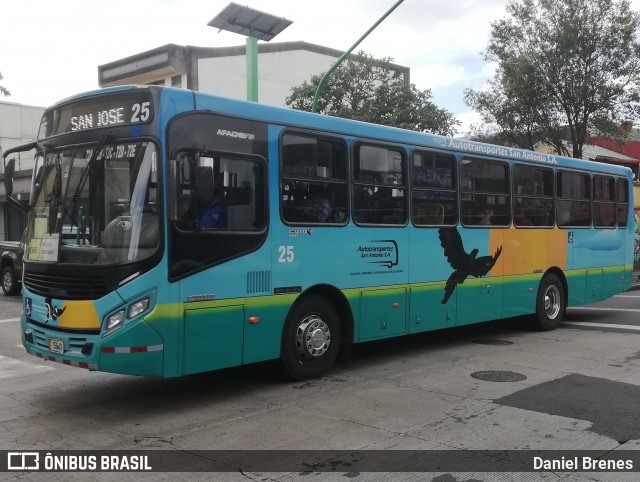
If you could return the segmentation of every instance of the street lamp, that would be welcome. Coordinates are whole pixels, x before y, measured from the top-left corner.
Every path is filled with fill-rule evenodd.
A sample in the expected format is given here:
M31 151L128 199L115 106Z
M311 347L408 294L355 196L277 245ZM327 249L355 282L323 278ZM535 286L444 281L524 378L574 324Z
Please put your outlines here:
M397 0L395 4L381 17L342 55L323 76L320 81L315 94L312 105L312 112L316 113L319 97L326 82L332 73L363 40L392 12L405 0Z
M209 26L247 36L246 44L247 78L247 100L258 102L258 40L269 41L290 25L292 21L240 5L232 2L207 24Z

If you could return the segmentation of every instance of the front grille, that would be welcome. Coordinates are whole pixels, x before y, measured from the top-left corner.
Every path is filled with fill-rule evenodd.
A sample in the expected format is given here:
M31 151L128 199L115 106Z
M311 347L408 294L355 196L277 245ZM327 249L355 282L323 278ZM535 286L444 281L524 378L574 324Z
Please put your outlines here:
M80 354L84 345L88 342L88 338L68 335L68 336L56 334L52 336L64 339L65 345L65 352ZM49 337L46 332L38 327L33 327L32 325L31 329L33 336L33 344L40 348L48 350L49 348Z
M24 276L24 283L29 290L39 295L56 299L77 300L93 300L98 299L112 291L106 281L101 277L86 277L53 275L28 272Z
M37 329L32 329L33 335L34 344L42 348L44 348L48 349L48 337L46 336L44 331Z
M78 334L85 335L97 335L100 333L100 329L87 329L63 328L38 322L32 319L27 317L26 319L31 328L34 326L42 329L57 332Z

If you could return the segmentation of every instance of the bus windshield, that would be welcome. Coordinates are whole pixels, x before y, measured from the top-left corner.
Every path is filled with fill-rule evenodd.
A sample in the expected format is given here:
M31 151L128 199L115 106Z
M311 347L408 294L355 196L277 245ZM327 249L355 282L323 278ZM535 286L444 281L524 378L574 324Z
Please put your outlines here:
M147 141L118 141L106 135L100 142L88 145L64 147L47 150L42 157L42 167L34 178L35 195L28 221L28 245L25 256L28 261L79 264L116 264L138 260L151 256L159 246L159 215L157 207L157 165L155 144Z

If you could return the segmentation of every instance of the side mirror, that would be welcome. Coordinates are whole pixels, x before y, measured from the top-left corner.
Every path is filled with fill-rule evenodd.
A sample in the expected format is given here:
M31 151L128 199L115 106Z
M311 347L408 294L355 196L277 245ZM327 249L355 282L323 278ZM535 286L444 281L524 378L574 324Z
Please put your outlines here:
M13 179L15 168L15 159L11 159L6 162L4 173L4 179L5 193L7 197L11 196L13 192Z

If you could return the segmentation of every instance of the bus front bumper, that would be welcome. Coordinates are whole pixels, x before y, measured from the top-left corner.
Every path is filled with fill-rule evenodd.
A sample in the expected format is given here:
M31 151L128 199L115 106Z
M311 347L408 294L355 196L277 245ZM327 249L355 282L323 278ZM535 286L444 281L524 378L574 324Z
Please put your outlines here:
M89 334L77 333L67 330L51 329L38 324L29 323L23 314L21 318L22 343L27 353L45 360L85 369L123 374L138 375L163 376L164 346L163 341L159 334L141 318L104 338L99 334Z

